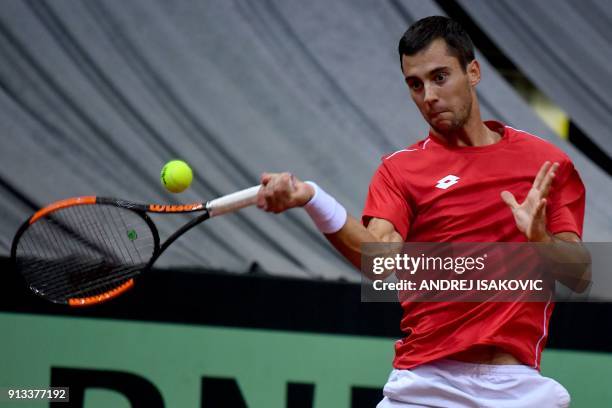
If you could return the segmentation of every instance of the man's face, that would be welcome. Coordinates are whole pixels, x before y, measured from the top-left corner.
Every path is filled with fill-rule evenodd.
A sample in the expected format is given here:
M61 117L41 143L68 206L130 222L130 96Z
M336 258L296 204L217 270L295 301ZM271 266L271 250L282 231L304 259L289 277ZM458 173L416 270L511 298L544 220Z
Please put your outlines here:
M413 100L425 119L434 130L441 134L451 133L462 128L469 119L473 102L473 87L479 80L480 76L478 63L473 61L468 65L466 73L461 67L458 59L448 53L446 42L442 39L436 39L428 47L412 56L402 56L402 69Z

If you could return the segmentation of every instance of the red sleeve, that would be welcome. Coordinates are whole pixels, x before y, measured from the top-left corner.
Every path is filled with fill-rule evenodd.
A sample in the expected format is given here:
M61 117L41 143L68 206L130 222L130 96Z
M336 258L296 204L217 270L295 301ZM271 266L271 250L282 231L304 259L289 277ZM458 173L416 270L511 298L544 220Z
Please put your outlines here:
M413 212L408 201L408 195L406 191L398 186L392 172L387 165L383 161L372 178L369 189L362 217L362 221L363 225L367 226L371 218L379 218L384 219L392 223L397 231L405 241L408 234L409 228L413 216Z
M550 199L548 222L548 228L551 233L556 234L562 232L573 232L582 238L585 206L585 188L578 173L568 157L561 164L559 169L557 178L558 182L556 186L553 183L553 189L551 190Z

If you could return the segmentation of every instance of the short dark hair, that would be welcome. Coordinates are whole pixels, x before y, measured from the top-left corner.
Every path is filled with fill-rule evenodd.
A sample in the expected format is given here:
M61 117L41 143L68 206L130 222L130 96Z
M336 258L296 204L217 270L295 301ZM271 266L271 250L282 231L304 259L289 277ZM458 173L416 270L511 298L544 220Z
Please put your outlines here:
M443 39L447 43L448 52L459 60L461 67L465 70L468 64L475 58L474 51L474 46L472 41L468 34L459 23L449 18L442 16L431 16L419 20L410 26L400 40L398 48L400 60L400 65L402 65L402 56L409 56L414 55L427 47L435 40L439 38Z

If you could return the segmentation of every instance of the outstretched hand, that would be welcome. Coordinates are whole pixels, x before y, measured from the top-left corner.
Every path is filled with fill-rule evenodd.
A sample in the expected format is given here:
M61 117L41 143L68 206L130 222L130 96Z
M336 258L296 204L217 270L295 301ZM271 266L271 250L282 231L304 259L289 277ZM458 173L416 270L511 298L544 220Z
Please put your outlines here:
M508 191L501 191L501 198L510 208L514 216L515 221L518 228L527 238L531 242L546 242L551 239L546 227L546 206L548 193L556 172L559 167L558 163L551 164L548 160L541 167L525 200L519 204L513 194Z

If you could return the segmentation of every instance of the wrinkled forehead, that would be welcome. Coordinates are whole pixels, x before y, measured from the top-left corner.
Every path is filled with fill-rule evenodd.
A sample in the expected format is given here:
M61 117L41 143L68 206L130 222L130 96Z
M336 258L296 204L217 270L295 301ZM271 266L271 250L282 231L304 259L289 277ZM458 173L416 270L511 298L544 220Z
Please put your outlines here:
M402 59L402 69L405 77L415 77L422 78L433 72L440 70L439 68L460 69L460 64L458 58L450 53L447 43L442 39L436 39L425 48L413 55L408 56L403 54Z

